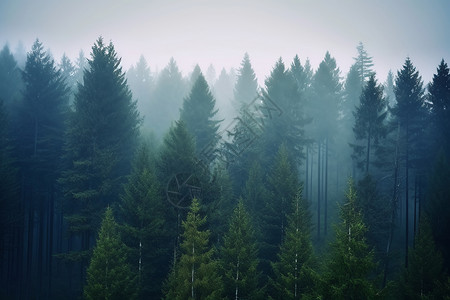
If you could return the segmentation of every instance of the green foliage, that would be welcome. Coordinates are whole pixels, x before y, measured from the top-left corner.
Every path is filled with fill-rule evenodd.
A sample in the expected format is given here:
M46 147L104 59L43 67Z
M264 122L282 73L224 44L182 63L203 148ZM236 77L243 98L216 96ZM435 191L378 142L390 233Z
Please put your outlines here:
M258 283L260 275L258 271L258 265L259 261L254 229L250 217L245 208L242 198L241 197L238 203L231 218L228 231L224 237L224 245L221 250L221 267L223 276L225 295L227 299L262 299L262 290L258 288Z
M306 296L311 296L317 292L318 275L314 272L315 262L310 235L311 231L311 218L306 201L302 198L302 190L300 189L292 202L292 212L288 216L288 223L285 235L278 254L278 260L271 264L275 275L271 282L273 287L271 299L300 299Z
M419 231L415 238L415 247L409 253L409 263L408 268L404 270L403 275L398 286L398 299L443 299L446 294L443 289L445 277L443 272L442 255L436 248L433 238L431 227L427 219L425 218L420 222Z
M4 102L5 109L10 110L13 105L19 100L23 86L22 74L13 55L10 50L6 44L0 52L0 95Z
M372 161L371 159L371 154L375 153L374 149L382 146L382 139L386 138L387 130L386 126L387 108L387 104L385 99L383 96L383 89L381 85L378 85L374 75L372 75L362 91L360 98L360 102L354 113L355 121L353 128L353 130L357 144L352 145L354 151L352 157L357 161L357 165L367 173L369 172L369 167Z
M168 279L165 289L165 299L178 299L182 300L187 299L221 299L221 296L223 288L221 278L218 273L219 269L218 263L214 258L214 249L209 246L209 230L202 230L201 227L206 223L206 217L201 217L199 213L200 209L200 202L194 197L186 219L182 224L183 229L181 249L182 253L180 259L175 264Z
M184 99L182 108L180 110L180 118L185 124L188 131L194 136L196 143L196 153L199 153L207 148L215 148L219 138L217 131L218 131L220 121L213 119L217 113L217 109L215 107L215 100L202 73L200 73L188 97Z
M130 268L127 262L127 251L125 245L122 243L117 224L114 219L112 208L108 207L104 215L97 240L87 272L87 282L84 288L84 298L91 300L95 300L106 299L110 300L117 299L136 299L137 287L135 283L135 277Z
M124 191L120 198L120 210L123 224L121 228L124 238L124 242L130 250L129 260L133 270L138 276L138 282L141 299L156 298L160 297L162 279L168 271L170 256L170 243L166 221L168 219L166 215L167 211L164 206L165 200L161 196L161 189L153 169L148 145L143 143L138 151L133 166L133 170L127 182L124 187Z
M346 201L340 208L340 217L341 221L336 227L336 239L331 245L329 258L326 267L326 272L324 276L322 291L324 299L372 299L375 295L375 289L373 284L368 278L375 266L373 259L373 253L367 244L365 236L367 229L363 221L363 217L357 205L357 198L356 191L350 179L346 196Z
M78 85L78 91L75 97L74 110L68 122L68 129L66 143L66 157L69 164L60 181L64 186L68 209L74 213L68 218L70 231L87 236L87 243L83 247L88 249L89 237L98 229L99 212L109 203L117 201L121 186L126 176L130 172L132 159L138 139L140 120L136 106L126 82L125 75L120 66L120 60L112 43L105 45L100 37L92 48L91 58L89 62L89 69L84 70L84 83Z

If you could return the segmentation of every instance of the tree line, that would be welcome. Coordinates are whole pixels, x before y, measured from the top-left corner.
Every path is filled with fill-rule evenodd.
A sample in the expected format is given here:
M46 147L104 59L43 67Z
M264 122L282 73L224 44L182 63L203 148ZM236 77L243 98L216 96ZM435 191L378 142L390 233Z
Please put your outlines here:
M315 71L307 59L303 65L297 55L288 66L280 58L260 88L249 57L246 53L237 72L223 69L217 79L212 65L204 75L197 65L188 77L183 77L173 58L159 74L151 73L144 56L125 73L113 44L99 38L93 45L88 59L82 51L74 65L65 54L57 64L39 40L34 43L21 66L6 44L0 54L0 193L1 297L7 299L125 299L301 299L405 299L425 297L441 299L449 294L449 224L448 185L450 174L447 158L450 148L449 133L450 74L447 63L442 59L431 82L426 87L409 57L395 75L390 71L384 84L378 82L373 62L361 42L353 65L344 77L329 51Z

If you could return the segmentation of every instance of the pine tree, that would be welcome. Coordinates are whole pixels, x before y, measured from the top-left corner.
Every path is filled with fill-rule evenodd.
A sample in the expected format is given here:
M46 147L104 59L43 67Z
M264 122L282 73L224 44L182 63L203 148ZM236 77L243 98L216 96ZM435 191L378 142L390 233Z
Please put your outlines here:
M210 91L207 83L202 73L200 73L188 97L184 99L182 107L180 111L180 118L185 124L189 132L194 136L196 143L196 152L199 154L207 148L215 148L219 139L218 135L219 121L214 119L218 109L215 108L215 100Z
M385 120L387 116L387 106L386 101L383 97L383 90L381 85L378 85L374 75L372 75L364 88L360 97L360 103L354 112L355 122L353 127L353 131L357 142L360 141L365 143L353 145L354 152L352 156L357 162L357 164L366 174L369 173L369 167L372 161L371 158L371 154L373 157L374 150L382 144L382 139L386 137L387 131ZM364 153L366 155L361 159Z
M435 136L435 147L437 151L441 146L448 153L450 153L450 112L449 114L450 106L450 71L448 66L443 59L437 69L437 73L433 75L433 79L428 87L429 93L429 97L428 99L431 103L432 122L436 131Z
M336 240L331 244L330 255L326 267L327 270L324 276L322 292L325 299L372 299L375 294L375 289L373 283L367 278L375 266L373 259L373 253L368 247L365 236L367 228L363 221L361 213L356 205L357 197L353 183L350 179L346 196L346 201L340 208L340 216L341 222L336 225Z
M64 53L59 64L59 67L61 74L64 78L68 88L69 98L69 104L73 104L74 99L74 95L77 87L77 82L75 77L76 73L76 71L75 67L65 53Z
M180 259L175 263L174 267L169 276L165 290L165 299L221 299L222 290L223 290L221 278L218 273L218 263L214 258L214 248L209 247L209 230L202 230L201 227L206 223L206 217L201 217L199 213L200 209L200 202L194 197L186 219L182 224L183 229L181 249L182 253Z
M300 188L292 202L292 211L288 216L288 223L284 239L277 256L278 258L276 262L272 263L272 267L274 271L274 277L271 281L273 288L271 299L300 299L307 295L311 296L315 291L318 276L313 269L314 265L314 257L311 239L311 218L306 201L302 198L302 191Z
M394 76L392 71L390 70L389 70L384 87L385 98L387 99L388 105L390 108L394 107L394 106L396 102L394 88Z
M254 100L257 95L257 91L258 85L256 76L251 64L251 62L248 53L245 53L244 57L241 63L241 66L238 71L238 75L236 83L234 89L234 102L235 110L238 111L245 105L249 103Z
M119 205L120 207L121 219L124 224L120 226L124 236L124 242L130 250L129 260L133 270L137 275L140 298L144 299L160 297L162 278L167 274L170 258L170 240L168 234L167 225L165 219L167 211L164 207L165 201L161 196L161 189L153 169L148 145L144 142L140 147L135 158L132 172L127 182L124 186L124 191L121 196Z
M223 274L225 296L229 299L262 299L262 293L258 286L259 277L258 266L259 261L255 235L250 217L245 207L241 197L238 203L231 218L228 231L224 237L224 244L221 251L221 267Z
M137 299L137 289L135 281L135 277L127 261L127 250L121 239L116 221L115 221L111 207L108 207L105 212L99 232L97 242L93 252L87 272L87 282L84 288L84 297L90 300L111 299Z
M404 155L405 189L405 203L404 207L405 215L405 266L407 267L408 263L409 235L409 229L410 225L409 216L409 180L409 175L411 167L417 169L421 167L420 164L424 162L425 149L423 144L426 115L424 104L424 94L423 83L421 77L409 58L407 58L402 69L398 71L395 83L396 104L392 110L393 116L393 121L400 126L402 144L401 148Z
M18 66L17 62L14 57L9 48L6 44L0 52L0 96L3 100L6 112L11 113L11 110L14 104L20 99L21 95L20 93L23 87L23 80L21 75L21 71Z
M368 80L373 73L372 67L374 66L373 62L372 57L369 56L362 42L361 41L357 47L358 55L358 56L354 58L359 74L361 82L361 86L365 85L366 80Z
M436 248L433 238L432 229L426 217L420 223L419 232L415 238L415 246L409 253L409 264L408 269L405 269L400 280L398 295L398 299L444 299L444 296L448 296L448 291L441 290L444 283L444 278L442 255Z
M113 44L105 45L102 38L99 38L92 48L91 58L89 62L89 69L85 69L83 84L79 84L74 104L74 111L69 120L66 145L66 154L68 165L60 181L64 185L67 209L72 214L66 216L69 223L69 233L81 236L81 250L85 253L90 248L93 235L99 227L99 212L109 204L118 201L121 187L130 171L132 158L136 149L141 119L136 108L136 102L132 100L132 95L127 85L124 72L120 66L121 59L117 55Z

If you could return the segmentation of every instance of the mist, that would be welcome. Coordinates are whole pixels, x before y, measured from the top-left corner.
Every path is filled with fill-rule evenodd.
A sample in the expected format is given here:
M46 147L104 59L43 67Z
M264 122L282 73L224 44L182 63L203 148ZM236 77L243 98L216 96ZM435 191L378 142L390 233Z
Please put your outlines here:
M450 52L448 36L450 3L436 0L421 3L381 1L374 3L358 1L215 1L83 1L74 2L21 0L0 2L0 266L0 298L5 299L224 299L291 299L310 298L337 299L407 299L424 295L438 299L449 295L450 244L449 240L450 124L450 73L447 62Z

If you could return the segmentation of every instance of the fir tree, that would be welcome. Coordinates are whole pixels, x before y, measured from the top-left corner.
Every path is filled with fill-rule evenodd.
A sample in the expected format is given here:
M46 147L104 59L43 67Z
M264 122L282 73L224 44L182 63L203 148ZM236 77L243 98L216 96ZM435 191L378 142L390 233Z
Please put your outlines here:
M84 288L84 294L85 298L90 300L111 299L136 299L137 289L135 282L135 278L127 261L127 251L125 246L122 242L118 229L118 226L114 218L112 209L108 207L104 215L97 240L87 272L87 282Z
M365 236L367 228L363 221L361 213L356 204L357 198L355 189L350 179L346 196L346 201L340 208L340 217L341 221L336 227L336 239L331 245L330 256L327 262L327 270L324 276L323 287L322 291L324 299L372 299L375 294L375 289L372 282L367 278L375 266L373 259L373 253L368 247Z
M278 254L278 260L271 264L275 275L271 282L273 287L271 299L300 299L307 295L312 296L316 289L317 275L313 269L315 264L313 250L310 236L311 230L311 218L306 201L302 198L302 190L300 189L292 202L293 209L288 218L288 223L285 235Z
M182 253L180 259L175 264L173 269L169 275L165 290L165 299L184 299L221 299L222 290L223 290L221 278L218 273L218 263L214 258L214 249L209 246L209 230L202 230L201 227L206 223L206 217L201 217L199 213L200 209L200 205L198 200L194 197L187 218L182 224L183 229L181 249Z
M366 80L368 80L373 73L372 67L374 66L373 62L372 57L369 56L362 42L361 41L357 47L358 55L358 56L354 58L359 74L361 82L361 86L365 85Z
M224 244L221 251L221 267L223 275L225 294L226 298L231 299L255 299L262 298L262 292L258 286L258 282L260 275L258 271L258 265L259 261L255 235L250 217L245 208L241 197L238 203L231 218L228 231L224 237Z
M160 187L152 166L150 155L149 147L145 142L139 149L135 158L132 172L127 182L124 187L124 191L120 198L120 210L123 224L121 228L124 235L124 242L130 250L130 264L137 275L140 294L140 298L144 299L160 297L162 281L161 280L169 270L163 266L169 266L170 254L170 244L165 219L167 211L164 207L164 201L161 197Z
M21 95L21 91L23 87L23 81L21 71L18 66L17 62L14 57L9 48L6 44L0 52L0 96L3 100L6 112L10 113L13 106L20 99Z
M215 148L219 139L218 135L219 121L214 119L218 109L215 108L215 100L210 91L207 83L203 75L200 73L188 97L184 99L183 105L180 111L180 118L185 124L189 132L194 136L196 143L196 149L199 154L207 148Z
M360 103L355 112L354 111L355 121L352 132L354 132L356 141L364 142L354 145L352 144L354 152L352 156L358 162L357 164L366 174L369 173L369 167L372 161L371 158L371 154L373 157L374 150L382 144L382 139L386 137L387 131L385 120L387 116L387 106L386 101L383 97L383 90L381 85L378 85L374 75L372 75L364 88L360 97Z
M73 213L67 216L70 233L81 236L82 242L81 250L85 251L90 248L91 240L99 225L99 212L109 204L117 201L120 189L131 169L131 161L135 151L139 132L140 118L131 94L126 82L125 75L120 66L121 59L117 55L113 44L105 45L100 37L92 48L91 60L89 60L89 69L85 69L83 84L79 84L74 104L74 111L68 122L69 126L67 134L66 154L69 164L60 181L64 185L68 211Z
M237 112L245 105L250 103L257 95L257 91L258 85L256 76L251 64L250 59L248 53L245 53L244 57L241 63L241 66L238 71L238 75L236 83L234 89L234 105Z

